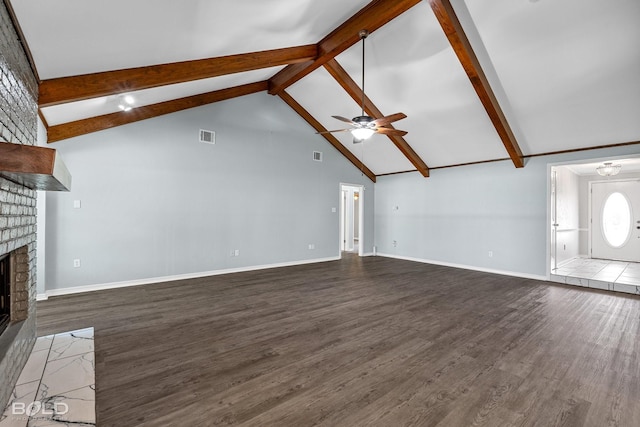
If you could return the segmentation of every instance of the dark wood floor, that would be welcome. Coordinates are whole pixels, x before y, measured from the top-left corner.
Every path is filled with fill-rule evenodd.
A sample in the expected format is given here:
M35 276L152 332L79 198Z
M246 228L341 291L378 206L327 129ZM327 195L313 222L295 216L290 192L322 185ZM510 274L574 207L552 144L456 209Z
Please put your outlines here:
M95 326L98 426L212 426L223 425L268 426L640 426L640 297L552 285L547 283L376 257L362 259L350 256L340 261L58 297L38 303L39 335Z

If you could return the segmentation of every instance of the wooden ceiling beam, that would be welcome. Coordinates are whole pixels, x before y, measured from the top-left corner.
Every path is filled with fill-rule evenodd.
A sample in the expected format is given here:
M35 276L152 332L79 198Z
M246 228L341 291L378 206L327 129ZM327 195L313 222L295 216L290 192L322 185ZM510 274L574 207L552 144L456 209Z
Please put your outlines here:
M420 0L374 0L334 30L317 44L318 55L315 59L300 63L289 65L269 79L269 94L277 94L335 57L339 54L360 41L359 30L366 29L371 33L397 17L420 2Z
M361 89L340 64L335 59L331 59L324 64L325 68L352 98L359 106L362 101L363 93ZM395 145L416 168L424 177L429 177L429 168L421 158L406 141L402 136L387 135ZM365 94L364 103L364 108L366 113L374 118L380 118L385 116ZM393 125L387 125L388 128L394 129Z
M428 0L431 7L442 28L465 71L490 118L512 161L517 169L525 166L522 152L507 120L500 106L476 55L449 0Z
M307 61L315 59L318 53L316 44L294 47L189 61L165 64L111 71L75 76L57 78L41 81L39 89L39 106L44 107L92 98L202 79Z
M368 168L336 138L331 133L325 133L321 135L357 168L363 172L372 182L376 183L376 175ZM326 132L327 130L305 109L292 97L284 90L278 93L278 96L304 119L309 124L318 132Z
M237 97L268 90L268 81L262 81L207 93L135 108L127 112L123 111L48 127L48 142L50 143L94 132L175 112Z

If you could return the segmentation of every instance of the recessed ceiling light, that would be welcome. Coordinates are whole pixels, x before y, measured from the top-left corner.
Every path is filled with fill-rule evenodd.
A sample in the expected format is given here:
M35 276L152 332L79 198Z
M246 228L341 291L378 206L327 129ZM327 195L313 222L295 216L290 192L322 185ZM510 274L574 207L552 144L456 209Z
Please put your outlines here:
M119 102L118 103L118 108L123 111L130 111L135 103L135 98L131 95L123 95L118 98Z

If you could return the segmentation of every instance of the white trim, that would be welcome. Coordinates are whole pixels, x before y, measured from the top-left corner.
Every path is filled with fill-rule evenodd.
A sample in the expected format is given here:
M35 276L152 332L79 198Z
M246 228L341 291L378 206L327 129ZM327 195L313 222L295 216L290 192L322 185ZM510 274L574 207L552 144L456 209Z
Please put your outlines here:
M450 267L476 271L523 278L545 281L548 281L547 277L543 275L539 275L502 270L478 267L441 261L432 260L388 254L378 252L377 256L404 260L423 263Z
M552 225L552 214L551 210L552 204L552 195L557 194L557 173L554 178L554 173L556 172L555 167L551 164L547 164L546 191L546 226L545 231L546 237L545 262L546 266L545 268L546 280L550 280L551 276L551 264L552 250L554 253L555 266L557 267L557 252L556 248L551 248L553 237L555 237L557 243L557 235L553 235L555 229ZM554 202L557 203L557 196ZM554 203L554 209L557 207Z
M588 202L587 206L588 212L588 233L587 240L588 238L587 247L587 254L589 258L592 258L592 254L593 250L592 245L592 239L593 227L592 220L593 222L592 213L593 209L592 204L593 203L592 198L592 194L593 188L592 186L593 182L589 181L588 184Z
M344 187L351 187L359 189L358 210L359 210L359 228L358 232L359 236L358 254L360 257L364 256L364 244L365 240L364 235L364 220L365 216L364 212L365 208L364 200L366 188L364 184L351 184L340 181L339 186L341 198L341 204L343 204L343 198L342 198ZM343 235L344 225L343 223L344 219L344 206L341 210L339 223L340 225L340 238L339 242L340 248L342 252L344 236Z
M364 245L365 241L364 234L364 209L365 189L364 185L360 185L359 187L358 212L358 254L361 258L364 254Z
M47 290L45 294L38 294L38 300L45 300L49 297L96 291L143 285L198 278L243 272L275 268L301 265L339 260L340 256L324 258L287 262L273 264L243 267L177 275L118 282L81 286L69 288Z
M36 301L46 301L48 299L48 295L45 293L41 293L43 294L37 294L36 299Z

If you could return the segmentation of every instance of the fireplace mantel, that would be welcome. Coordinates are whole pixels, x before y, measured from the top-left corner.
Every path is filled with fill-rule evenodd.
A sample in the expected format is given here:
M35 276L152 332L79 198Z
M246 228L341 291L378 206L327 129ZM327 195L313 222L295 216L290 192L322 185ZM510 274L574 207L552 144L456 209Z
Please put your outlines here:
M57 191L69 191L71 186L71 176L66 166L55 149L43 147L0 142L0 176L8 180L34 190Z

